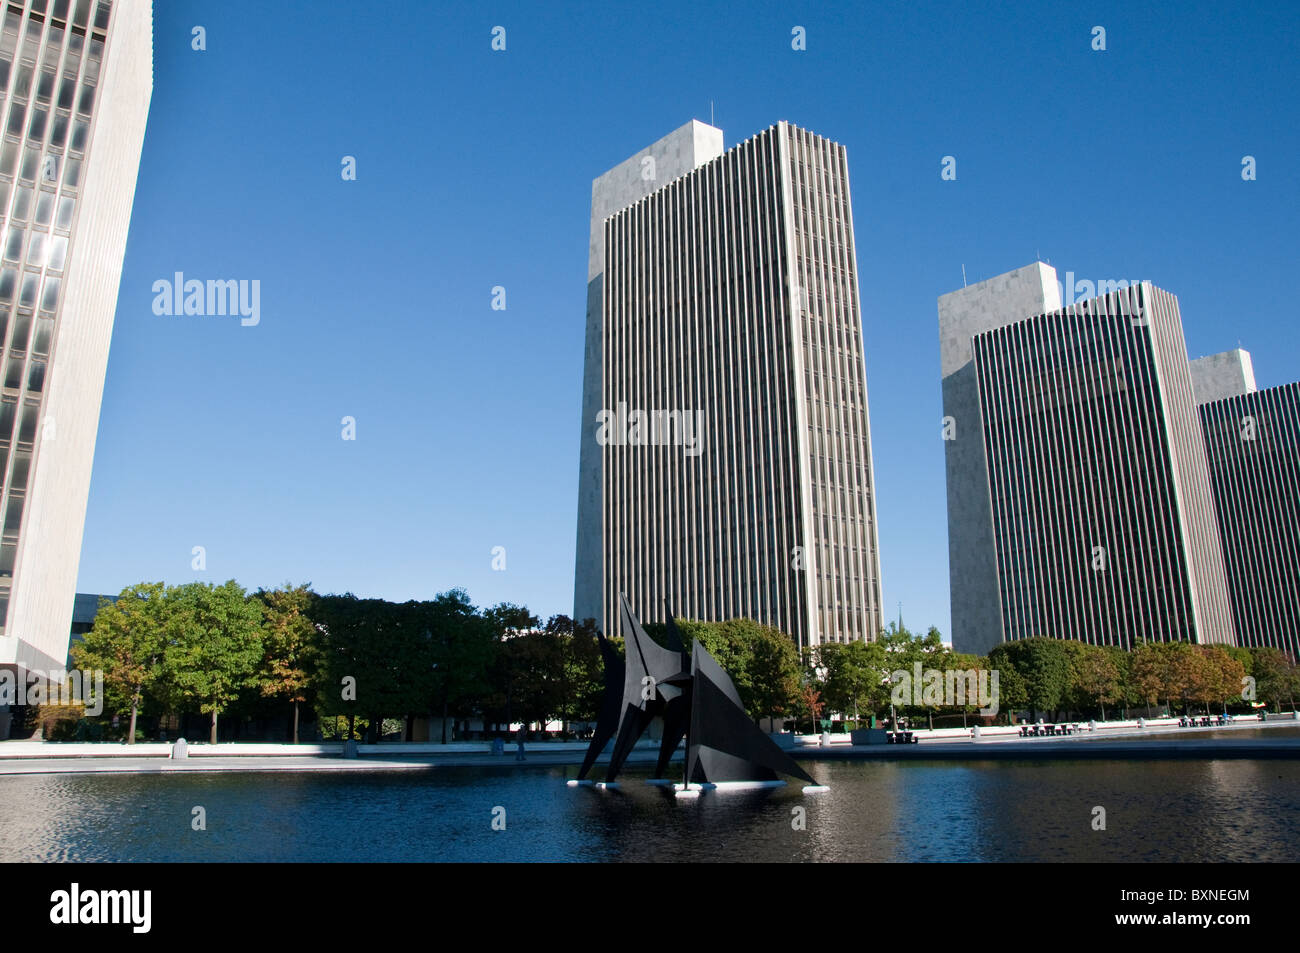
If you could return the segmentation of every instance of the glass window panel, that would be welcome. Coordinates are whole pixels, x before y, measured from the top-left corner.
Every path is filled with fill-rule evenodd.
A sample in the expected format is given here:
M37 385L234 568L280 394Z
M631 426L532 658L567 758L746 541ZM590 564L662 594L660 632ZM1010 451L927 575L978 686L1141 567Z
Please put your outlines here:
M31 349L34 355L48 356L52 339L53 325L53 319L42 318L36 321L36 330Z
M64 109L71 109L75 94L76 79L74 75L65 74L60 86L57 104L58 107Z
M63 236L53 236L49 241L48 262L47 268L57 271L62 271L64 267L68 243L68 239Z
M17 536L21 528L23 509L24 497L11 495L7 506L5 522L3 531L6 536Z
M8 363L6 371L4 386L10 388L16 389L21 387L24 362L23 358L17 358L11 357Z
M41 310L46 311L52 311L56 310L58 302L58 298L61 285L61 278L54 276L47 276L45 279L43 292L41 302Z
M80 115L89 116L93 107L95 96L95 87L83 84L77 110Z
M8 58L0 58L0 88L7 89L11 71L12 63Z
M24 150L23 159L19 175L20 179L31 181L35 180L40 168L40 150L33 148L28 148Z
M37 225L48 226L52 218L55 194L47 191L41 191L38 195L35 212L34 221Z
M56 114L52 124L50 143L52 147L61 149L66 142L68 129L69 119L65 116Z
M56 80L56 73L52 70L46 69L41 72L38 82L36 96L38 102L44 103L48 104L53 96Z
M31 329L32 317L30 313L19 312L14 323L13 334L10 344L11 350L25 352L28 344L28 338Z
M45 156L42 162L42 173L41 177L43 182L53 183L57 183L59 176L60 166L63 158L60 155L50 154Z
M85 152L89 126L86 122L76 121L73 126L73 133L72 137L71 148L80 152Z
M13 268L4 268L0 273L0 301L12 301L17 280L17 271Z
M68 158L65 164L64 179L64 188L74 188L78 187L80 179L80 173L82 166L81 160L72 158Z
M20 102L14 102L10 108L7 129L8 133L12 135L21 137L24 128L25 112L25 105Z
M21 410L24 422L20 424L19 440L25 442L30 442L35 439L36 425L39 417L41 402L39 398L28 398L22 402ZM23 433L27 430L27 423L30 419L30 438L24 437Z
M15 192L12 219L18 221L24 221L28 218L33 192L30 187L19 185Z
M23 403L18 433L16 440L18 444L30 444L34 442L39 414L39 401L29 400Z
M44 66L52 66L56 65L62 48L64 36L64 31L61 27L53 26L50 30L47 37L47 46Z
M56 223L57 227L65 230L69 228L72 220L75 207L75 198L68 196L61 196L59 202Z
M27 264L33 267L44 267L47 253L47 235L38 231L32 231L30 237L28 247Z
M54 0L52 15L53 17L66 20L69 6L69 0Z
M31 118L28 127L28 135L29 139L43 140L48 116L48 112L43 109L37 108L32 110Z
M73 24L85 27L89 21L91 6L91 0L77 0Z
M13 459L10 474L10 490L26 491L31 459L31 451L18 451L13 454Z
M25 99L29 97L34 70L33 66L23 63L19 67L13 90L13 95Z
M17 409L17 402L15 398L4 398L0 403L0 441L7 444L11 438Z
M39 276L28 272L24 272L20 291L19 302L20 306L29 308L34 307L37 295L37 291L39 283Z
M97 5L94 23L95 28L102 30L106 30L109 22L110 7L109 3L101 2Z
M10 226L8 230L5 245L5 258L10 261L17 262L21 259L21 248L24 231L21 227Z
M12 176L17 163L20 148L18 144L10 140L5 140L3 148L0 152L0 172L7 176Z
M42 393L46 367L45 362L33 362L30 368L28 380L28 391L32 393Z
M0 544L0 577L12 577L16 556L17 545L13 543ZM0 598L6 608L8 600L7 595ZM0 619L3 619L3 612L0 610Z

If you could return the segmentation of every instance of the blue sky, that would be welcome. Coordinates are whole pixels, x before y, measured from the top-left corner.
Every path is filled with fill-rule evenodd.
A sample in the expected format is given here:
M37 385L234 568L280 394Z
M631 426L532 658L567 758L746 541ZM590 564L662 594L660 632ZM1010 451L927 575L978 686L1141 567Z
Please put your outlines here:
M674 4L188 3L166 0L155 9L155 87L108 367L78 590L110 593L141 580L237 579L249 588L309 580L317 589L406 600L463 585L477 604L517 601L544 615L571 611L590 180L690 119L715 120L730 147L783 118L847 146L857 239L886 612L950 633L936 296L972 282L1042 259L1081 278L1148 279L1178 295L1192 357L1241 345L1252 351L1261 387L1300 378L1296 300L1299 19L1290 5L1154 4ZM180 271L188 277L261 280L261 320L154 315L152 283ZM942 156L957 157L957 181L940 181ZM357 157L357 181L341 180L342 156ZM807 28L807 51L790 50L793 26ZM1091 50L1092 26L1107 28L1107 51ZM493 26L506 27L507 51L490 50ZM207 572L191 570L192 547L206 547ZM1241 180L1244 155L1256 156L1258 180ZM507 571L491 570L492 547L506 547ZM494 285L507 288L507 310L490 309ZM205 27L207 51L191 50L192 26ZM341 440L342 417L356 418L357 441Z

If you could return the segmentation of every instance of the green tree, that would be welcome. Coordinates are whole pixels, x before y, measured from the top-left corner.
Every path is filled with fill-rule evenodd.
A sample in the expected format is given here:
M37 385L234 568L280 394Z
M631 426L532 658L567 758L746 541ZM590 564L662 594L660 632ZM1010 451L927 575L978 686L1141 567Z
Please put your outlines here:
M72 650L74 665L83 670L104 672L105 692L118 711L129 711L130 717L126 739L128 744L135 744L137 717L145 698L159 678L164 650L169 636L170 616L166 586L161 582L139 584L123 589L116 601L102 600L90 632Z
M851 714L855 724L859 722L862 709L874 714L889 701L885 680L887 676L887 659L884 645L878 641L858 640L846 643L825 642L817 648L816 660L825 673L823 692L832 710Z
M1137 698L1147 706L1148 710L1162 697L1166 697L1165 671L1165 661L1161 648L1162 643L1142 641L1130 653L1130 678L1131 688Z
M1036 720L1039 713L1058 712L1067 698L1070 677L1067 651L1058 640L1041 637L1009 641L995 647L990 653L990 663L1000 669L1006 666L1014 667L1023 679L1026 687L1026 700L1031 712L1031 720Z
M546 622L546 630L554 634L561 646L562 666L561 706L559 713L567 736L571 720L590 721L597 717L604 690L603 661L595 634L596 630L594 619L588 619L578 623L563 615L554 615Z
M1106 720L1106 706L1118 703L1123 697L1122 675L1115 662L1113 654L1106 647L1090 645L1076 642L1069 656L1070 670L1070 693L1080 711L1094 706L1099 708L1102 720Z
M308 584L296 586L286 583L281 589L260 591L256 594L263 607L263 652L260 691L264 697L285 699L293 705L292 735L293 743L299 743L300 705L305 702L312 679L310 668L316 648L317 628L308 616L313 597Z
M978 694L980 671L987 671L990 667L986 658L967 653L947 652L941 656L941 663L947 680L947 672L975 674L975 681L973 685L969 679L958 676L954 678L954 689L961 682L962 703L960 707L963 717L963 728L967 727L969 715L978 713L980 709ZM1002 688L999 684L999 695Z
M1294 711L1297 682L1297 667L1289 656L1280 650L1270 647L1253 647L1249 650L1252 657L1252 675L1256 681L1256 694L1259 701L1273 705L1276 711L1280 711L1282 702L1287 702Z
M255 683L258 667L263 658L262 605L259 600L251 599L233 579L220 586L198 582L168 588L166 598L174 603L174 627L169 627L169 641L164 658L164 675L181 699L198 705L201 712L211 715L210 743L217 744L218 717L238 696L241 690Z
M750 686L749 714L757 720L767 717L772 718L792 714L796 704L807 703L809 696L804 692L799 654L792 638L772 627L752 623L747 632L749 660L747 670Z
M533 701L524 697L533 691L527 680L535 676L531 669L535 662L531 645L517 641L539 626L540 620L524 607L508 603L502 603L485 610L484 615L496 645L489 676L492 689L487 703L498 719L508 725L517 721L525 721L520 715L523 708L533 708Z
M448 743L448 722L450 718L469 718L492 688L489 675L496 648L492 631L486 619L475 609L464 589L453 589L436 596L432 602L424 603L425 620L430 635L432 654L432 700L441 712L441 741Z

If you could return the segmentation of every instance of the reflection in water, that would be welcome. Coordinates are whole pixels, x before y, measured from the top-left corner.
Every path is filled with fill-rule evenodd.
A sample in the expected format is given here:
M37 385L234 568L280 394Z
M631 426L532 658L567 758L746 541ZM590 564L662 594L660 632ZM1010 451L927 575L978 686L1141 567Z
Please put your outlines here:
M690 861L1246 861L1291 859L1300 840L1300 761L921 762L822 762L808 767L831 791L803 797L798 787L724 794L710 792L693 801L679 801L663 788L642 784L646 773L628 772L620 790L569 789L562 782L574 769L528 767L438 768L411 773L313 773L0 776L0 861L204 860L209 861L571 860ZM190 829L194 806L206 808L208 830ZM1093 807L1106 809L1106 831L1092 830ZM506 831L492 830L492 811L506 808ZM806 808L807 830L792 825L798 807Z

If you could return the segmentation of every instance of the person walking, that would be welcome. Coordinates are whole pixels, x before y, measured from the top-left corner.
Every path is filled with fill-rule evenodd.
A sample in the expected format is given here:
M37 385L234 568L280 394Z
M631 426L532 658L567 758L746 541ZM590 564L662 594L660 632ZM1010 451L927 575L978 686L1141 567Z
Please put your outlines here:
M525 750L525 741L526 729L522 725L517 734L517 746L516 761L526 761Z

